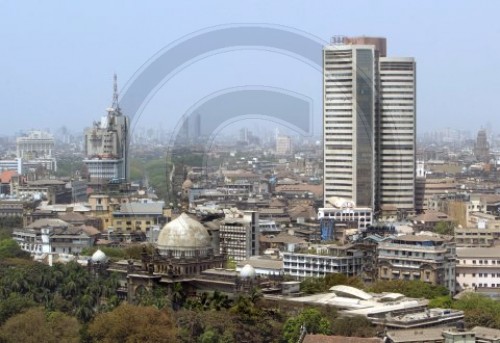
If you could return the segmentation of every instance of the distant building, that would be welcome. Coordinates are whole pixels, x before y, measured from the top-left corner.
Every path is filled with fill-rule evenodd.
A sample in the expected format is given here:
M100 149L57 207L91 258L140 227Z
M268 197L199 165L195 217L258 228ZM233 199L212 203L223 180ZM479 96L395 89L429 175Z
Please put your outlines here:
M115 230L124 231L139 231L147 233L155 227L159 226L162 227L166 222L166 218L163 213L164 203L162 202L131 202L129 203L125 203L120 205L119 209L113 212L113 221L112 226Z
M490 158L489 143L487 139L487 135L485 130L480 130L477 135L476 142L474 148L474 154L477 160L483 162L489 162Z
M455 243L450 239L446 239L435 236L423 235L403 235L380 242L378 248L378 274L380 279L385 280L401 279L404 280L419 280L430 283L434 285L441 285L447 287L451 292L455 292L455 285L456 277L455 270L456 260Z
M93 126L85 131L85 153L86 157L83 161L88 170L91 184L101 184L109 182L120 182L123 180L128 180L128 173L129 163L128 159L129 137L129 120L127 116L123 115L118 104L118 99L116 79L115 74L114 83L113 106L107 109L107 115L102 117L100 122L95 122Z
M276 155L288 155L292 154L293 150L292 149L292 141L290 136L289 136L280 135L276 137Z
M24 165L28 165L34 167L40 165L51 171L57 171L57 163L53 154L54 146L54 138L50 133L43 131L31 131L25 136L17 137L16 141L17 151L17 158L22 160Z
M85 248L93 246L96 237L98 233L97 229L86 226L75 227L59 219L40 219L22 229L14 229L13 234L13 239L20 245L21 249L34 255L53 254L79 254Z
M318 219L329 218L334 219L336 223L344 223L351 227L355 227L361 230L366 228L373 223L373 212L371 208L362 208L347 206L339 208L334 207L322 208L318 209Z
M283 252L283 262L284 274L299 278L314 277L323 277L328 274L337 273L341 273L350 276L355 276L360 275L363 270L363 252L351 245L340 246L334 245L313 246L314 253L306 250L303 252Z
M252 256L259 255L259 213L254 211L245 211L243 217L233 217L226 215L226 218L221 222L220 229L220 252L228 257L233 259L238 262L248 259Z

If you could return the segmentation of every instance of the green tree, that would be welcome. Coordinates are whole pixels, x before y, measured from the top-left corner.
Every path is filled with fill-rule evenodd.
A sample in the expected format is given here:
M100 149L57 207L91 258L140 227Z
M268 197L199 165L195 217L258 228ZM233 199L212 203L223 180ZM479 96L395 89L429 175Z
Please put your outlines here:
M25 312L16 315L9 319L0 329L0 341L8 343L15 343L19 342L28 343L36 343L40 342L49 343L55 343L62 342L75 343L79 342L79 331L81 327L76 319L60 312L53 312L47 313L41 308L31 308Z
M293 343L297 342L300 335L301 327L304 326L308 333L317 334L327 334L327 335L331 333L331 323L318 309L311 308L303 311L297 316L289 318L286 322L283 328L283 336L286 342Z
M0 301L0 324L4 323L7 320L11 317L27 309L36 305L36 303L29 298L23 296L18 293L10 293L6 299Z
M332 331L334 335L350 337L372 337L376 335L376 329L366 317L362 316L355 316L353 317L340 317L333 321Z
M31 255L27 252L23 251L17 242L12 239L4 239L0 241L0 259L15 258L24 258L29 259Z
M109 343L119 342L130 343L136 342L151 343L169 343L178 341L176 337L177 332L175 324L170 313L165 310L159 310L151 306L145 307L126 304L122 304L110 312L98 314L90 324L88 330L88 334L94 342Z
M450 235L450 236L454 235L454 223L452 222L439 221L434 227L434 232L435 232L442 235Z
M432 299L441 296L448 295L449 291L446 287L438 285L432 285L422 281L418 280L381 280L383 281L378 281L368 288L368 291L376 293L389 292L401 293L408 297Z
M198 340L199 343L217 343L220 341L220 337L217 331L213 329L209 328L206 330L205 330Z

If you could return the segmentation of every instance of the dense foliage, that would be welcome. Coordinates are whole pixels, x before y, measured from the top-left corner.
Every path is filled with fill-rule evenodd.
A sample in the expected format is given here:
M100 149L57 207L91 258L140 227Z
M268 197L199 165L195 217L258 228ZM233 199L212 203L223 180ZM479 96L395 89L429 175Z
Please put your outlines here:
M296 342L303 326L310 333L330 334L346 336L371 337L379 331L364 317L341 318L332 307L316 307L283 301L264 299L259 289L255 288L250 293L233 296L216 291L194 295L187 293L180 283L173 284L170 289L159 287L139 292L133 305L120 302L116 294L119 283L116 275L94 275L90 270L75 263L47 265L30 261L13 240L1 240L0 245L0 342L187 342L267 342L281 343ZM366 288L359 279L337 274L333 274L320 279L306 279L301 286L303 293L325 292L335 285L349 285L373 292L398 292L408 296L430 299L430 307L449 307L464 310L466 323L469 327L477 325L500 328L500 302L475 294L468 294L458 300L453 300L446 288L417 281L394 280L378 282ZM142 245L125 249L118 249L105 253L116 252L117 257L137 257L143 252Z
M449 295L449 291L446 287L442 286L436 286L422 281L416 280L390 280L386 281L378 281L366 289L370 292L378 293L387 292L391 292L404 294L406 296L416 298L422 298L431 299L442 296Z

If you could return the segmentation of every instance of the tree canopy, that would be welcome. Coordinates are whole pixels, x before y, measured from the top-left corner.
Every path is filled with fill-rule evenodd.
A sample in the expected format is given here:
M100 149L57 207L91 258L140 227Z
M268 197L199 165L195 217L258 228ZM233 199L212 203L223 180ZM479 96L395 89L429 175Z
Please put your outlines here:
M163 343L170 343L176 341L177 330L173 319L171 313L165 310L159 310L153 307L137 306L123 303L119 306L110 312L98 314L91 323L88 329L88 333L94 342L109 343L119 342L132 343Z

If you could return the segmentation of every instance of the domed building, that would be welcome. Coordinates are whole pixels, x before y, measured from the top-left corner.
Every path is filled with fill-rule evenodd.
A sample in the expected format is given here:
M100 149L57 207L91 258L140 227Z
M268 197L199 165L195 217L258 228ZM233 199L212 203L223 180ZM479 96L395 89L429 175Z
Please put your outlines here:
M108 261L106 254L101 250L99 249L95 251L91 258L91 262L94 263L104 263Z
M122 275L122 282L126 291L125 295L129 301L133 302L137 294L144 289L151 289L156 285L172 288L174 284L181 284L186 293L192 293L196 290L234 292L248 291L261 281L256 275L255 269L250 265L245 266L240 272L232 269L224 269L226 258L219 250L219 243L218 228L208 225L208 229L201 222L184 213L165 225L160 231L154 252L147 252L146 247L142 255L141 262L132 260L118 262L108 270L117 272Z
M255 271L254 267L249 264L246 264L240 271L240 278L242 279L251 280L255 279L256 275L256 271Z
M213 247L211 238L206 228L200 223L183 212L179 217L171 222L166 224L160 232L157 241L157 248L161 256L179 258L206 257L214 255Z
M161 282L178 282L185 277L196 275L207 269L223 267L225 260L224 256L214 247L218 247L218 235L211 236L203 224L184 213L178 217L165 225L160 232L158 238L156 245L156 253L151 256L144 254L142 260L144 269L151 274L161 276Z

